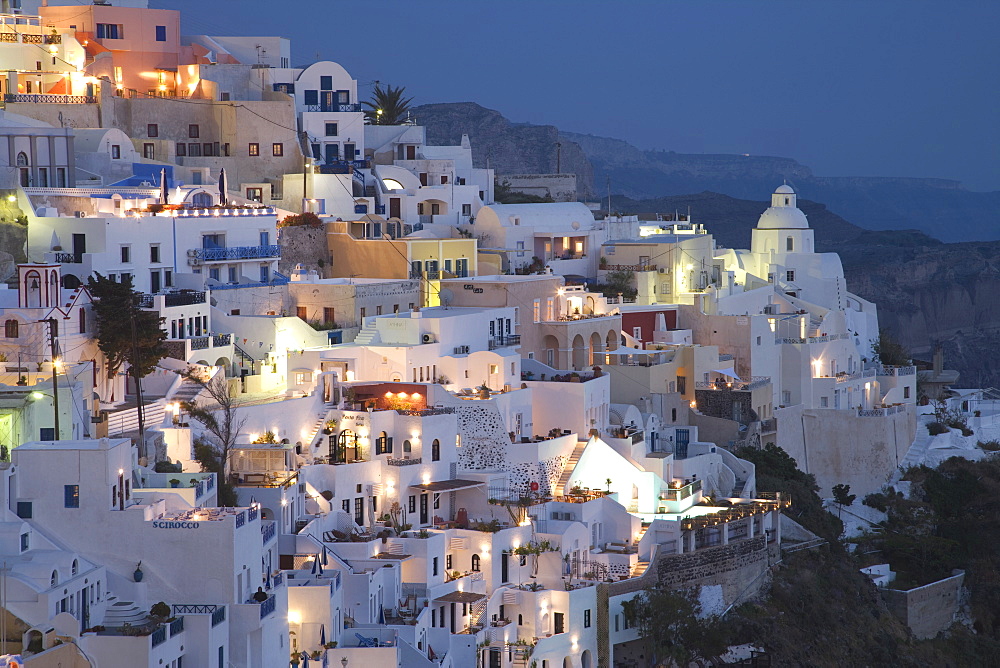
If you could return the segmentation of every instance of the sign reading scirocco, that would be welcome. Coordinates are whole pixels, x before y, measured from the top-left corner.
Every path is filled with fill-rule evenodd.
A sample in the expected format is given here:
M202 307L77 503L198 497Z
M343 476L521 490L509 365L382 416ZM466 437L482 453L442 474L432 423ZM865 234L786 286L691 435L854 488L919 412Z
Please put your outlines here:
M199 522L171 521L153 521L153 528L178 529L197 529L199 526Z

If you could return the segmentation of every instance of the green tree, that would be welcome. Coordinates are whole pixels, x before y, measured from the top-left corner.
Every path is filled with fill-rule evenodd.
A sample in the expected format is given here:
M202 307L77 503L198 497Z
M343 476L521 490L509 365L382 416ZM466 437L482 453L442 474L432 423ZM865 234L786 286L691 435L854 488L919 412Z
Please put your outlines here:
M204 402L188 401L181 404L182 410L203 425L208 434L195 445L195 455L203 470L217 474L219 505L232 506L236 503L235 493L228 481L228 468L232 449L248 418L238 414L239 404L229 391L228 383L222 371L210 378L194 370L190 370L182 374L186 379L201 387L199 394L205 398Z
M910 352L904 345L892 336L888 329L884 328L880 328L878 338L872 342L872 348L875 355L883 365L898 366L909 366L912 362Z
M839 505L838 512L838 517L843 507L848 507L852 505L856 498L856 495L850 493L850 486L843 484L837 484L832 489L835 502Z
M704 615L695 589L678 591L656 586L641 593L630 601L623 604L624 613L630 624L638 629L639 634L646 642L653 659L652 665L669 665L686 666L693 662L711 662L726 652L728 647L726 628L719 617Z
M397 125L401 123L411 108L412 97L403 98L405 87L393 87L387 84L384 89L380 83L376 83L373 92L371 100L363 103L368 109L364 111L366 119L370 124L391 125Z
M91 295L97 326L97 336L99 348L107 358L106 369L109 377L113 377L126 362L132 369L140 378L150 373L167 353L164 343L167 334L160 328L163 321L155 312L141 310L139 306L142 295L134 290L130 276L123 275L123 281L114 281L96 272L88 281L88 289ZM135 337L133 344L133 325Z

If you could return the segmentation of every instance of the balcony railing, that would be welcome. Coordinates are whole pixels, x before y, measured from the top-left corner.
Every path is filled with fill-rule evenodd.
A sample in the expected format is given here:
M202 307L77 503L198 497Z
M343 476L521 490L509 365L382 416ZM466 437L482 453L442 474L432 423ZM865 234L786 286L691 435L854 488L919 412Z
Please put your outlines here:
M661 490L661 499L678 502L686 499L702 489L702 480L695 480L679 488Z
M73 253L65 252L54 252L54 261L61 264L76 264L82 262L82 254L78 255Z
M265 525L262 525L261 529L262 531L262 543L265 545L273 539L276 535L276 522L273 521Z
M905 406L889 406L884 408L864 409L857 409L857 413L858 417L888 417L896 414L905 412Z
M520 345L521 335L500 335L490 339L489 344L489 350L494 350L501 347L515 346Z
M629 265L619 264L605 264L600 266L600 269L606 271L630 271L634 272L657 271L657 264L633 264Z
M194 337L189 339L190 343L191 350L203 350L209 348L209 343L210 337L206 336L200 337Z
M908 376L916 374L916 366L883 366L877 369L877 374L885 376Z
M306 112L337 112L341 113L352 112L362 112L362 105L359 103L322 103L318 104L312 104L306 105Z
M206 302L206 293L201 291L189 291L187 292L167 293L162 295L142 294L139 303L139 308L153 308L156 295L164 297L164 306L169 307L193 305L194 304L201 304ZM65 254L71 256L73 254Z
M211 626L213 627L217 626L221 623L226 620L226 610L225 606L218 606L217 609L212 612L211 622Z
M205 248L191 249L188 253L189 257L203 262L237 260L267 259L280 257L280 246L275 244L256 246L242 246L222 248Z
M227 333L225 334L221 334L213 335L212 339L212 343L214 347L220 347L230 345L232 342L232 333Z
M260 619L264 619L268 615L274 613L276 609L276 597L272 595L260 604Z
M418 458L404 459L396 459L390 458L386 460L386 463L391 466L395 466L399 467L404 466L417 465L422 463L422 458Z
M167 637L167 627L163 626L160 626L153 631L151 635L151 643L152 647L156 647L166 641Z
M767 377L753 376L750 381L696 381L695 388L699 390L721 390L744 391L750 391L764 387L771 383L771 378Z
M95 96L65 95L49 94L34 94L8 93L4 95L4 103L35 103L58 104L96 104L99 99Z

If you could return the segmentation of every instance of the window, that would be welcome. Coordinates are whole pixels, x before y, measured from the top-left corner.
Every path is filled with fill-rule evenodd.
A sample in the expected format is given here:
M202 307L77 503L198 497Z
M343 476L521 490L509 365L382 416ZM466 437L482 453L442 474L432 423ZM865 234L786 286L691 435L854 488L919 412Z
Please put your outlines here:
M473 554L471 558L471 572L480 572L481 564L481 557L477 554Z
M762 338L761 336L757 336L756 339L756 345L760 346L762 343Z
M28 501L17 501L16 514L20 519L31 519L33 516L33 511L32 502Z
M438 574L438 566L439 558L437 557L433 557L432 560L432 576L437 576Z
M78 312L78 324L79 328L78 332L81 334L85 334L87 330L86 329L87 322L86 321L86 311L84 308L80 308Z
M189 138L199 138L200 134L199 125L195 124L190 124L188 134Z
M338 124L334 122L326 122L325 125L325 136L338 136Z
M489 373L491 374L495 374L499 373L499 365L495 364L490 364L489 367Z
M584 612L584 628L590 628L591 624L591 610L587 608Z
M64 485L64 508L79 508L79 485L75 484Z
M361 307L360 310L360 318L363 320L366 316L366 307Z
M188 143L188 155L192 157L200 157L202 153L201 150L201 144L197 143Z
M163 42L167 41L166 34L166 26L161 26L157 25L159 26L155 26L155 41Z
M332 307L323 307L324 323L330 324L335 323L335 309Z
M382 315L382 307L381 305L377 305L376 308L376 315Z
M823 408L828 408L828 397L824 396L820 398L820 407Z
M143 143L143 158L150 160L155 160L155 145L152 143Z
M786 240L786 251L791 252L794 250L794 241L793 237L789 236Z
M794 272L793 270L789 270L787 271L786 272L786 281L789 282L794 282Z
M160 263L160 248L159 244L150 244L150 263Z
M130 246L126 245L122 245L120 248L120 255L122 263L130 263Z
M249 143L248 150L248 155L254 157L259 156L259 143Z
M431 447L432 461L440 461L440 443L438 439L434 439Z
M320 90L333 90L332 76L324 75L320 77Z
M121 149L120 145L111 145L111 159L121 159Z
M20 535L20 550L23 552L28 550L30 546L30 533L25 533Z
M318 105L319 103L317 90L304 90L304 104L308 106L311 105Z
M273 143L272 148L272 155L275 157L279 157L283 156L283 143Z
M166 269L164 272L164 283L165 287L173 287L172 276L172 270Z
M462 207L462 215L465 216L471 216L472 212L472 208L471 204L463 204Z
M903 390L904 398L906 399L910 398L910 387L908 386L904 386Z
M176 145L176 157L186 157L186 144L179 142Z
M123 39L124 32L122 24L114 24L98 23L96 25L97 39Z
M259 187L247 187L246 190L246 198L250 200L258 203L262 203L263 199L263 189Z
M686 376L676 376L677 388L677 392L680 394L686 394Z
M408 499L408 513L416 513L416 495L410 495Z
M7 319L4 324L4 334L5 338L19 338L19 321L12 319Z
M298 318L304 321L308 319L307 314L307 307L301 306L296 306L296 314Z
M403 445L403 452L406 453L410 453L412 452L412 448L411 441L407 439L408 440L404 440Z

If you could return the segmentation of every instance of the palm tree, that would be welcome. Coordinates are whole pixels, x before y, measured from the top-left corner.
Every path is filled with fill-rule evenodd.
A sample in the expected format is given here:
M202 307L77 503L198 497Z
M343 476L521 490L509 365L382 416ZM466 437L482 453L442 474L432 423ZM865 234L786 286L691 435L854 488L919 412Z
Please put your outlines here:
M371 100L362 104L370 108L365 111L366 120L371 124L396 125L401 122L408 112L413 98L403 98L405 87L393 88L390 84L383 88L380 83L376 83L373 92Z

